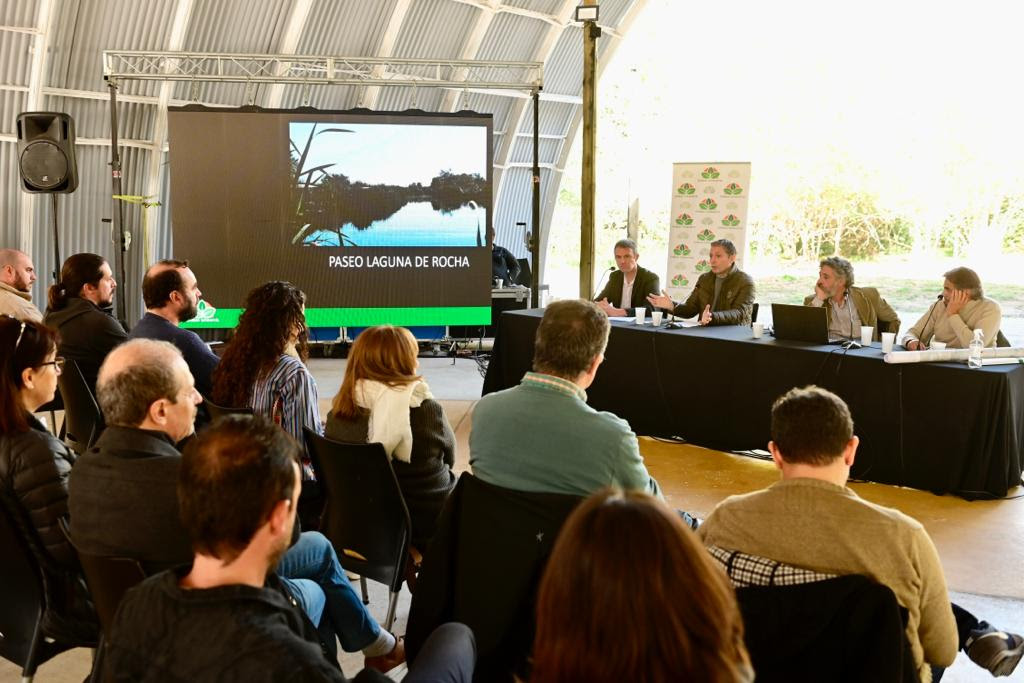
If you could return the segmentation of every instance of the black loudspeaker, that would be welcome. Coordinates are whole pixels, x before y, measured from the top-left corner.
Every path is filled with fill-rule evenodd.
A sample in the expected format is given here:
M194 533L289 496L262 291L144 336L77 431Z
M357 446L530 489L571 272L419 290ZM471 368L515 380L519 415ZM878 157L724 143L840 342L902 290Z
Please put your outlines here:
M19 170L24 191L32 193L72 193L78 186L78 177L74 146L75 136L73 119L65 113L47 112L26 112L18 115L16 124L18 144Z

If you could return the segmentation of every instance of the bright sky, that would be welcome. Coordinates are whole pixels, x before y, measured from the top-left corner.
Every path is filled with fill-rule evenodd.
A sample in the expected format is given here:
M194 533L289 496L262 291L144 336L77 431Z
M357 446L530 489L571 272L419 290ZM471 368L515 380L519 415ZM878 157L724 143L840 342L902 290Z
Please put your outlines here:
M878 174L877 189L882 196L961 191L957 183L979 179L1022 187L1024 102L1018 76L1022 55L1020 30L1024 23L1024 3L1002 0L978 3L863 0L857 3L785 0L737 0L727 3L697 3L681 0L648 0L604 73L598 95L598 135L607 162L599 170L599 198L624 207L627 183L641 198L642 212L666 205L672 161L753 161L752 202L765 190L774 190L783 174L791 178L827 158L841 158ZM614 134L616 116L626 121L627 139ZM617 98L612 111L603 111Z
M486 128L481 126L323 123L316 123L317 133L305 165L306 169L329 163L336 165L327 171L333 174L344 173L352 182L361 181L371 184L389 184L405 186L418 181L426 186L442 169L456 173L478 173L486 178ZM290 137L301 151L304 147L313 123L290 123ZM320 132L333 127L353 131L349 133Z

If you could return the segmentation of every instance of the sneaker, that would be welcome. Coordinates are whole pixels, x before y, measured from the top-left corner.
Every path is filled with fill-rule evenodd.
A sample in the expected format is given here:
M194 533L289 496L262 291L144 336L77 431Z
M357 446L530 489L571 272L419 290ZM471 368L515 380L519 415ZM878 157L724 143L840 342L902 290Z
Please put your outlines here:
M386 673L406 661L406 657L404 645L404 638L396 637L396 643L392 651L384 655L364 658L364 667L374 669L382 673Z
M1024 653L1024 638L1019 635L1000 631L989 625L985 624L982 628L977 629L972 632L965 645L965 649L970 659L981 667L987 669L994 676L1009 676L1014 670Z

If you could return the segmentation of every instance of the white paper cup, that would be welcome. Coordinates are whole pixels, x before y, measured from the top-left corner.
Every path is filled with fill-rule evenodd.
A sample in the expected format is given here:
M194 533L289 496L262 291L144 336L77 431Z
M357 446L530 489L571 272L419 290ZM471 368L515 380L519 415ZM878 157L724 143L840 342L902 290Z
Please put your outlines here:
M895 336L895 332L881 332L882 352L886 354L892 352L894 346Z
M762 338L764 327L763 323L759 322L754 322L752 325L753 338L758 339Z
M938 341L933 340L928 346L928 350L946 350L946 343Z
M637 325L641 325L645 324L646 316L646 308L641 307L635 309L636 317L635 321Z
M871 326L861 326L861 344L865 346L870 345L872 341L873 337L874 328Z
M656 327L660 326L662 322L663 311L659 310L653 310L651 316L652 320L652 324Z

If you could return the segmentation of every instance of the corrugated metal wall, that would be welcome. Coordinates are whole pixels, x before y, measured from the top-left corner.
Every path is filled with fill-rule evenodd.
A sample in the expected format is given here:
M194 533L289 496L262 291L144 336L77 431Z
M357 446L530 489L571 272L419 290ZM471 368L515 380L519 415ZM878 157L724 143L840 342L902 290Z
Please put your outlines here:
M77 147L80 185L75 194L58 196L62 257L78 251L95 251L114 261L109 222L112 210L109 159L110 112L106 85L102 79L101 52L105 49L165 50L180 2L192 5L182 42L182 50L276 54L288 43L300 54L533 61L545 62L544 95L566 96L558 101L542 100L540 118L541 190L545 233L555 201L564 162L579 121L582 62L582 31L570 21L576 3L565 0L508 0L493 7L464 0L411 0L402 16L398 0L314 0L297 36L284 36L298 0L53 0L51 20L41 27L37 1L0 2L0 221L1 245L17 246L26 234L41 278L33 294L41 305L53 266L50 197L20 192L14 121L33 96L43 109L65 111L74 117L80 143ZM467 109L494 114L496 198L494 221L499 241L521 258L527 251L515 223L532 219L532 102L519 96L462 91L450 97L437 88L382 88L370 102L376 110L401 110L413 107L429 111ZM167 152L153 149L161 85L156 82L127 82L119 89L118 121L125 194L142 195L148 186L159 187L160 207L147 210L156 259L172 254ZM212 105L265 105L271 88L231 84L178 83L171 90L172 103L194 101ZM358 107L372 90L362 87L284 87L280 107L314 106L325 110ZM123 219L134 240L126 262L131 296L128 300L129 317L135 319L142 309L138 284L145 266L142 207L125 204ZM601 25L621 31L645 0L601 0ZM608 56L619 38L607 32L599 43L600 55ZM34 64L43 66L39 92L29 92ZM160 154L159 175L150 181L150 154ZM482 32L477 50L466 42ZM49 47L37 55L38 40ZM21 225L25 214L32 225Z

